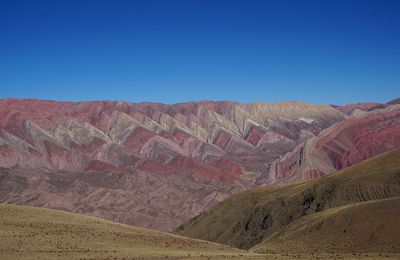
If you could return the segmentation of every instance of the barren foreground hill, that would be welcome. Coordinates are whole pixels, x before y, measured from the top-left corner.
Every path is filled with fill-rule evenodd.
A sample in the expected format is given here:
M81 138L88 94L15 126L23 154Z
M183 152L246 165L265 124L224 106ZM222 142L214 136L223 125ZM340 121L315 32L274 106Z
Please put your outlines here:
M179 227L176 232L182 235L221 243L245 249L251 249L256 252L271 253L327 253L331 252L344 253L400 253L400 223L398 219L400 211L400 149L395 149L331 175L314 180L296 184L262 188L258 188L234 195L208 211L196 217Z
M58 259L152 259L249 259L259 260L272 259L278 260L304 259L345 259L354 260L362 258L367 259L398 259L399 255L394 253L342 254L335 253L315 254L303 254L299 253L291 254L284 253L264 254L258 254L233 248L210 242L192 239L141 228L133 227L82 215L58 211L22 206L0 204L0 258L5 260L24 259L47 259L51 260Z
M133 227L82 215L59 211L22 206L0 204L0 259L115 259L142 259L179 258L191 256L195 257L205 256L209 257L234 256L246 255L251 258L251 253L210 242L197 240L141 228Z

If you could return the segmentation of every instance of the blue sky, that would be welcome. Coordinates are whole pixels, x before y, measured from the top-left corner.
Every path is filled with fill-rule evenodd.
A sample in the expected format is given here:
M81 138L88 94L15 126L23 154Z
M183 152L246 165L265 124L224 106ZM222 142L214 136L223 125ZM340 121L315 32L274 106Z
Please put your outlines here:
M400 1L395 0L331 1L266 1L245 0L241 1L169 1L103 1L99 0L63 1L36 1L0 0L0 97L34 98L77 101L90 100L123 100L135 102L148 101L171 103L199 100L265 101L270 102L293 100L315 103L331 103L340 104L371 101L386 102L400 96Z

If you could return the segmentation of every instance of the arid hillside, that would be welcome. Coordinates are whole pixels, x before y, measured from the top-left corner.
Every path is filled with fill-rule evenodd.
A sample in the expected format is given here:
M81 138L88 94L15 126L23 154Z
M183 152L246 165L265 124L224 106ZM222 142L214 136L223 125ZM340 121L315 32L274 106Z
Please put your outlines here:
M279 232L278 232L254 247L252 251L260 253L292 253L294 252L311 254L332 252L341 254L346 253L377 253L382 255L386 253L400 253L400 227L398 219L400 212L400 196L396 197L387 199L373 200L332 208L322 212L306 216L295 221Z
M41 259L45 260L64 259L136 259L145 260L152 259L156 260L163 259L213 259L218 260L223 259L286 260L297 259L301 260L318 259L346 259L350 260L363 259L398 259L399 254L389 253L347 254L329 253L313 254L297 253L293 254L285 253L261 254L241 250L215 243L193 239L146 229L134 227L77 214L32 207L0 204L0 259L6 260L22 259L26 260Z
M210 210L185 223L177 229L176 233L191 237L217 242L245 249L252 249L258 252L318 253L327 252L351 253L370 252L392 252L399 253L400 223L397 218L400 208L399 198L400 194L400 149L395 149L331 175L314 180L295 184L253 189L243 193L235 194Z
M223 256L228 257L232 255L236 256L245 255L251 257L252 253L205 241L196 240L170 234L129 226L82 215L59 211L22 206L0 204L0 232L1 236L0 245L0 259L124 259L149 259L193 257L219 257Z

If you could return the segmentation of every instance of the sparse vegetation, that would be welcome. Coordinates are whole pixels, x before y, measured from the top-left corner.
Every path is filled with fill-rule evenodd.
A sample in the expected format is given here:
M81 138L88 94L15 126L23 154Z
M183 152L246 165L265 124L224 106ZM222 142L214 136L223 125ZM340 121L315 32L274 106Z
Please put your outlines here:
M400 211L400 148L378 156L336 173L322 178L297 184L253 189L230 197L210 210L190 220L177 229L176 233L191 237L213 241L244 249L255 249L259 252L278 253L294 253L313 254L336 253L343 254L375 252L380 253L400 253L400 223L397 219ZM390 228L381 226L391 222ZM345 221L354 221L350 225ZM354 240L354 244L348 244Z
M241 254L250 257L254 255L240 250L209 242L191 239L169 234L120 224L91 217L59 211L22 206L0 204L0 259L131 259L158 258L163 256L169 258L185 258L189 255L193 257L215 257L223 255L228 257L233 255L237 256Z
M29 259L128 259L251 259L261 260L266 259L302 259L360 259L360 257L371 259L390 258L396 258L397 254L342 254L338 255L333 253L323 254L303 254L299 253L293 254L288 253L276 254L257 254L232 248L206 241L197 240L169 234L120 224L91 217L59 211L21 206L0 204L0 260Z

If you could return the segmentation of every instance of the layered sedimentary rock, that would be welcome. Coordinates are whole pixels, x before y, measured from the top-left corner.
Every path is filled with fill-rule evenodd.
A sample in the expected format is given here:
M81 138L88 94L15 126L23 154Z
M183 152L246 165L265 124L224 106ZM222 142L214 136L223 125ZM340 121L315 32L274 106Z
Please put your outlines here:
M390 101L388 104L376 103L352 103L342 106L333 106L336 108L340 111L349 115L372 111L378 109L386 108L389 104L390 106Z
M268 170L258 179L259 183L275 183L290 182L306 180L320 177L350 166L379 154L395 148L400 147L400 106L396 105L392 105L383 109L379 109L357 116L352 116L320 132L319 135L308 139L299 145L292 151L270 164Z
M103 102L59 102L35 100L1 99L0 104L0 167L4 168L2 172L0 202L6 202L56 208L90 214L131 224L165 230L170 230L184 220L197 214L233 193L244 190L254 185L254 179L267 170L267 165L322 130L344 119L348 116L329 105L315 106L303 103L291 102L274 104L258 103L245 104L232 102L196 102L168 105L153 103Z
M302 103L291 103L269 104L262 103L242 104L230 102L204 102L169 105L150 103L135 104L124 102L83 102L79 103L30 100L2 99L0 103L0 137L1 145L0 166L7 167L39 168L74 171L101 170L123 171L130 167L139 168L155 167L160 164L174 166L174 161L179 158L184 161L197 161L189 164L208 166L220 163L235 169L240 165L242 175L249 171L259 172L265 167L265 163L272 161L292 149L304 138L317 134L323 129L346 118L344 114L330 106L314 106Z

